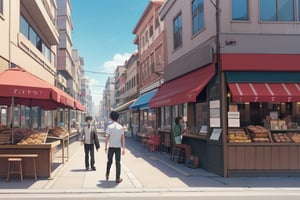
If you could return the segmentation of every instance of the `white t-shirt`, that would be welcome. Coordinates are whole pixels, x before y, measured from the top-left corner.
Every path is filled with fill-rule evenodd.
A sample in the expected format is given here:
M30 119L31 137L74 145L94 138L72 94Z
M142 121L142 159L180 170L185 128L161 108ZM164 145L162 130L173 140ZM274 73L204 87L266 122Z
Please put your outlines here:
M108 126L106 132L110 137L109 140L109 147L116 148L121 148L122 146L122 136L124 133L123 128L119 123L115 122L114 122Z

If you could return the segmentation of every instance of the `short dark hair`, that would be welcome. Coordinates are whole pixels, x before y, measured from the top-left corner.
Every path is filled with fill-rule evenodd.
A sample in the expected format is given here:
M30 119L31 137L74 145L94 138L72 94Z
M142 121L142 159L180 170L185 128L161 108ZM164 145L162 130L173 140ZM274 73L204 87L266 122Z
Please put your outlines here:
M86 123L89 119L90 120L94 119L90 116L87 116L85 119Z
M183 117L181 116L179 116L175 118L175 123L177 126L182 118L183 120Z
M115 111L111 111L110 116L110 117L113 121L117 121L119 118L119 113Z

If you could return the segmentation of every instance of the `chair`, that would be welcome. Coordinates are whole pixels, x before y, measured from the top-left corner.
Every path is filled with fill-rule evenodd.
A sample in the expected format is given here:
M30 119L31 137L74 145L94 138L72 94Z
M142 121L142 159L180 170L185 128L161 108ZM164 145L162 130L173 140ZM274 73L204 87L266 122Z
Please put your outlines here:
M151 136L150 136L147 143L148 147L149 150L151 151L155 151L159 149L160 143L160 136L158 135L153 135Z
M178 162L184 162L185 160L185 149L177 146L175 140L175 136L174 138L173 133L171 133L172 142L171 145L172 146L171 153L171 160Z
M21 181L23 181L23 177L22 162L22 158L8 158L8 168L7 177L7 181L8 183L11 174L20 174ZM18 170L14 168L18 167L17 166L13 164L17 164L19 165Z
M181 163L185 163L190 159L191 153L191 146L187 144L176 144L175 139L175 138L176 137L172 137L172 149L171 160L176 161ZM173 136L173 134L171 135Z

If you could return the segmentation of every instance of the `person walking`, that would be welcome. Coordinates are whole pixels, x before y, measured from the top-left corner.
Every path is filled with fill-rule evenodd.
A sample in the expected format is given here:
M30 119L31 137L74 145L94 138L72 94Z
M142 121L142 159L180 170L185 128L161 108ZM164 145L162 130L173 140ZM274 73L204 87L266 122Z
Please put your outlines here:
M121 163L120 165L121 157L121 148L123 148L122 153L122 155L125 155L125 141L124 130L122 126L117 122L119 118L119 113L113 110L110 114L110 118L113 122L107 127L106 131L105 152L109 151L108 152L107 156L108 162L107 160L106 176L106 180L108 180L112 163L113 157L115 154L116 170L116 183L118 183L122 182L122 178L120 178L121 170ZM109 144L109 148L107 148L108 146Z
M92 127L91 122L92 122L92 118L91 116L87 116L85 121L86 121L87 124L83 127L81 141L84 145L85 157L85 163L86 171L89 170L89 166L91 166L91 170L96 171L95 163L94 150L94 145L97 151L98 151L100 147L100 145L96 131L95 127ZM90 156L90 164L89 161L89 154Z

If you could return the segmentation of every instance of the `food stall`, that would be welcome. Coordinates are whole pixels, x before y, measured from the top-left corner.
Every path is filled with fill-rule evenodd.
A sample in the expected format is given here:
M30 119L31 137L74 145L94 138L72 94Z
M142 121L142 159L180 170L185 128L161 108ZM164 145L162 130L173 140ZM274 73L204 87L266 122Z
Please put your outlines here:
M43 177L50 178L51 176L53 162L56 155L58 145L62 145L62 164L68 158L69 132L62 127L56 127L52 129L41 129L41 127L53 127L54 123L48 124L40 122L46 117L41 112L56 110L60 108L64 109L67 108L70 113L70 109L84 110L81 104L60 89L20 68L16 67L0 73L0 94L1 116L1 121L5 117L6 127L1 123L0 136L0 155L17 154L37 154L36 164L37 166L37 177ZM33 176L31 159L24 158L23 165L24 176ZM7 158L0 157L1 164L0 171L0 176L6 176L7 172ZM52 115L49 120L58 124L59 117ZM32 118L33 108L39 108L37 111L36 121ZM14 121L23 122L16 125ZM63 153L67 147L67 154ZM32 126L34 123L36 126Z

